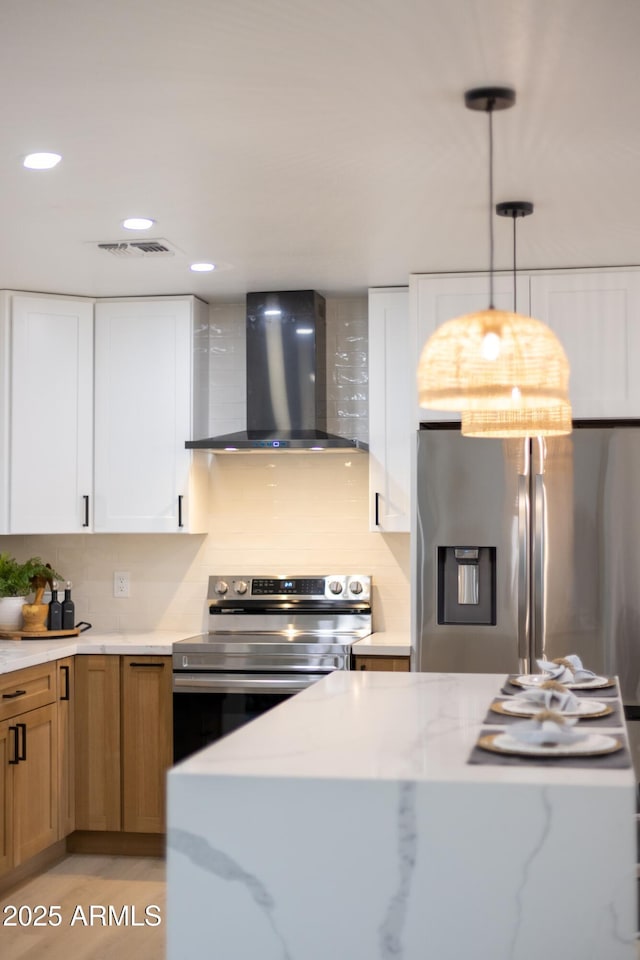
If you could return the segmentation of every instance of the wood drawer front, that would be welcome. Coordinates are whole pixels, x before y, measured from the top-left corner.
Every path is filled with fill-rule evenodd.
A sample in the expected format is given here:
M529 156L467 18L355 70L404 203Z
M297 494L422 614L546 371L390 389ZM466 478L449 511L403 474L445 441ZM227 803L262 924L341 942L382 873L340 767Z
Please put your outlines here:
M410 657L406 656L383 656L373 655L371 656L355 656L355 664L354 669L361 670L393 672L410 672Z
M54 702L56 698L56 662L52 661L47 663L0 675L0 721L25 712Z

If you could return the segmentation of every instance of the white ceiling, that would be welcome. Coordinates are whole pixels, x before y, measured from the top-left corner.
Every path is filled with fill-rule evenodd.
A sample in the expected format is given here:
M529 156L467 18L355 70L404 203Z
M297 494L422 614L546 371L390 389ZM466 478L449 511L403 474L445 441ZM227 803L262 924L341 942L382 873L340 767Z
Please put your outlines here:
M0 7L0 287L96 296L195 293L212 302L242 299L247 290L314 288L326 294L361 293L370 285L404 284L410 273L487 268L487 117L463 108L463 92L472 86L502 84L517 89L516 107L494 115L496 200L533 200L537 212L518 228L518 259L522 268L639 264L640 258L640 3L636 0L2 0ZM125 261L97 251L89 242L132 239L119 222L130 215L151 215L158 223L146 236L166 238L179 252L171 259ZM55 170L38 173L21 168L22 157L33 150L56 150L64 159ZM511 265L511 222L496 220L496 265ZM187 267L192 260L213 260L229 268L196 277Z

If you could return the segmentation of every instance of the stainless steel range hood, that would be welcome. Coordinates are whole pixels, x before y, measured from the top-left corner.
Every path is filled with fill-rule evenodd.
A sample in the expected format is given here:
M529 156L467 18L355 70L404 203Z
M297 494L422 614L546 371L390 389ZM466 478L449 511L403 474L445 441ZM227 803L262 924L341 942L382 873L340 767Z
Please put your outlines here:
M215 437L186 442L186 447L224 452L250 451L349 450L368 450L367 445L361 441L341 437L327 432L325 317L325 299L314 290L247 294L246 360L247 384L247 430Z

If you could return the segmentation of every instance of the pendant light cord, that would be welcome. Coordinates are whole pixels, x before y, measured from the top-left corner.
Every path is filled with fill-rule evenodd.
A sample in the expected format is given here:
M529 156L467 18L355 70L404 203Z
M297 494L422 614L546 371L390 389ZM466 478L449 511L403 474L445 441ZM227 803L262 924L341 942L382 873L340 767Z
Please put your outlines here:
M516 229L517 213L514 211L513 218L513 308L514 314L517 313L517 295L516 272Z
M489 240L490 260L489 283L490 281L489 298L489 309L494 309L494 222L493 179L493 128L492 119L495 100L490 98L487 103L487 109L489 121Z

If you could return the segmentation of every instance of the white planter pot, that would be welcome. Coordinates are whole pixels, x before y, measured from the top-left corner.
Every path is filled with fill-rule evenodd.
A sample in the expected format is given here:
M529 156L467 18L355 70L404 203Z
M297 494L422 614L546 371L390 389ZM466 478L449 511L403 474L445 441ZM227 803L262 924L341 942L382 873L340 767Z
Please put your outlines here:
M22 626L22 607L27 601L27 597L2 597L0 600L0 632L5 632L19 631Z

